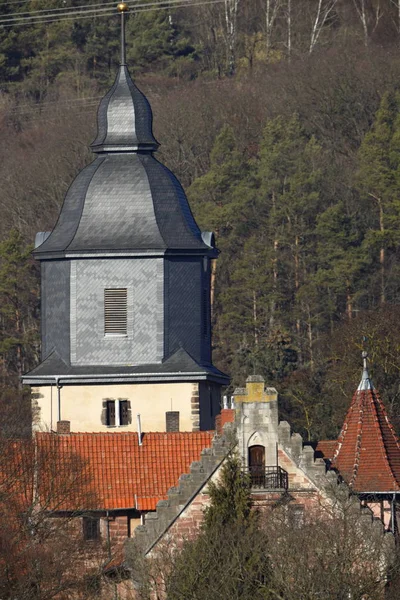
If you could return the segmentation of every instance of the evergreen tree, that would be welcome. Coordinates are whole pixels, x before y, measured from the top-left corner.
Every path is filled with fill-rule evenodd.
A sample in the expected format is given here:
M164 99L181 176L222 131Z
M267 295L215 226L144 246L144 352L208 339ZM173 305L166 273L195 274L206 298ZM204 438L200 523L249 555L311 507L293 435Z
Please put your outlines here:
M18 380L21 375L34 365L37 359L38 329L37 313L38 307L38 281L36 268L30 257L31 247L26 247L21 236L17 231L13 230L7 239L0 243L0 349L3 383L7 382L9 378Z
M380 304L384 304L387 300L397 300L400 292L397 282L399 273L396 266L400 240L398 226L400 215L400 204L398 198L398 191L400 172L400 118L399 114L400 102L400 95L387 93L382 98L379 109L376 114L374 123L371 130L365 137L361 145L358 156L359 160L358 185L363 203L363 210L371 216L364 244L366 250L372 253L374 258L379 264L379 282L375 286L377 298Z
M218 482L208 484L211 504L206 511L202 529L197 539L186 541L176 558L166 583L166 592L169 600L241 600L262 600L271 598L270 590L271 570L267 553L267 539L260 525L258 514L251 509L250 485L247 477L242 474L240 461L236 455L232 454L227 457L220 471Z
M128 61L134 71L146 71L163 68L173 75L179 74L183 67L181 63L186 61L190 63L196 59L197 54L187 35L180 28L178 23L173 18L173 11L152 10L135 14L130 16L127 27L127 36L130 41L127 49Z
M268 249L270 269L269 274L273 287L270 305L269 328L287 329L295 338L298 345L300 359L306 352L311 363L313 359L313 316L316 309L309 290L302 294L302 286L308 283L309 275L315 271L315 220L320 200L319 193L321 178L321 169L320 164L321 148L313 137L309 138L306 134L297 115L287 121L279 117L267 123L261 147L258 173L259 183L259 213L263 215L268 233Z
M321 299L321 304L325 305L324 320L329 326L330 331L333 331L334 325L340 314L345 313L349 319L353 317L353 312L362 300L361 296L363 292L362 275L371 263L362 248L363 233L357 226L357 215L348 214L343 201L337 203L329 207L317 217L316 233L317 237L317 258L318 266L314 281Z

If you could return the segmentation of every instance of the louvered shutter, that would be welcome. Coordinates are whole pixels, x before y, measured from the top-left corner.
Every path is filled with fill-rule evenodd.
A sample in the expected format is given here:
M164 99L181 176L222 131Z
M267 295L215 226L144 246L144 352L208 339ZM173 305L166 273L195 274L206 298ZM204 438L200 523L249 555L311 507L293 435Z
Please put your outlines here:
M123 400L119 400L120 416L120 425L128 425L129 423L129 401Z
M107 425L110 426L115 426L115 401L111 400L110 400L108 401L107 402Z
M105 335L127 335L127 288L121 288L119 289L105 289L104 294L104 317L105 321L104 326Z

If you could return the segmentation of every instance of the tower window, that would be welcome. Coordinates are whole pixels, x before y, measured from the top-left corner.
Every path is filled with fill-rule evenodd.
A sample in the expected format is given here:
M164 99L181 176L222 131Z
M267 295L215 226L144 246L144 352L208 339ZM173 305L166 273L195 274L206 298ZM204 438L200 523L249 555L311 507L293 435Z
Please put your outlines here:
M127 288L120 288L116 289L104 289L104 331L105 335L127 335Z

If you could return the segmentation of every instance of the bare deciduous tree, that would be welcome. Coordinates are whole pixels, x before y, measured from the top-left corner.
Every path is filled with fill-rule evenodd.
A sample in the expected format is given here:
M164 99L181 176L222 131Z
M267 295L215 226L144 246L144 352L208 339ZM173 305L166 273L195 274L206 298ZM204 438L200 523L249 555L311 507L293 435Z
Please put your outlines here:
M236 68L236 49L237 27L238 5L239 7L240 0L224 0L225 10L225 17L226 35L228 59L228 71L229 75L234 75Z
M368 5L367 0L353 0L354 5L362 25L364 42L365 47L369 45L369 39L371 34L377 27L383 15L383 12L381 4L381 0L376 0L375 4Z
M271 48L272 42L272 36L274 27L276 23L277 18L279 11L282 6L282 0L266 0L265 10L266 28L266 43L267 57Z
M317 8L315 18L313 24L310 43L309 51L310 55L314 49L320 35L324 27L326 27L334 17L334 9L337 3L337 0L318 0Z

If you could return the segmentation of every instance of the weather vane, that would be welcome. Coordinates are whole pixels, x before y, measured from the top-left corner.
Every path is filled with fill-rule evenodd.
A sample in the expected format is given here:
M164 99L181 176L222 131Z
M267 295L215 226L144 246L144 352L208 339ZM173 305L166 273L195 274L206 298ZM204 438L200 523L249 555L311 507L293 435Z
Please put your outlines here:
M126 56L125 33L125 15L129 10L128 4L124 2L120 2L117 6L118 11L121 15L121 58L120 62L121 66L126 65Z

